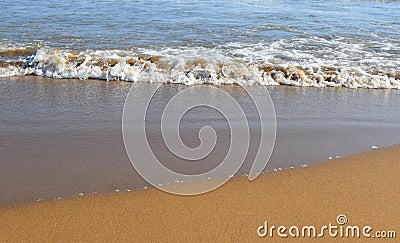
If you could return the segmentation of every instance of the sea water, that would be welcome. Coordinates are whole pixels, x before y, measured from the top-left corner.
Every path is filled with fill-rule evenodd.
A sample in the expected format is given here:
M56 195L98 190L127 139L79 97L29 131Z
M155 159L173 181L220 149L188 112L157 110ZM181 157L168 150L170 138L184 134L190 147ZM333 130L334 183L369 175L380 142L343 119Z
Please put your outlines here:
M291 0L279 1L197 1L193 0L185 1L172 0L168 1L29 1L22 2L2 0L0 4L2 9L0 15L0 77L20 76L29 74L56 78L72 78L196 84L233 84L289 85L308 87L389 88L400 89L400 1L300 1ZM237 63L244 64L245 68L237 68ZM197 75L200 69L204 75ZM248 71L255 74L249 76Z

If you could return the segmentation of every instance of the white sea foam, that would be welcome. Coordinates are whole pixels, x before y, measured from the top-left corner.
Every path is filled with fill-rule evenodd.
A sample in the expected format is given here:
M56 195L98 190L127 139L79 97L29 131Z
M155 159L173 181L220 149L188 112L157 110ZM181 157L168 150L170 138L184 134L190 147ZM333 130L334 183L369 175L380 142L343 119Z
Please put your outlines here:
M370 50L379 43L371 43L367 46L357 43L350 43L346 40L338 38L330 40L315 37L304 39L281 40L268 44L261 44L246 45L239 43L233 43L213 48L167 48L160 50L154 50L140 49L139 51L101 50L71 51L48 48L41 48L23 62L0 61L0 77L5 77L25 75L35 75L56 78L67 78L117 80L140 82L164 82L186 84L231 84L235 83L269 85L288 85L306 87L386 88L391 89L400 89L400 61L395 54L400 47L392 43L382 44L378 47L383 51L378 53Z

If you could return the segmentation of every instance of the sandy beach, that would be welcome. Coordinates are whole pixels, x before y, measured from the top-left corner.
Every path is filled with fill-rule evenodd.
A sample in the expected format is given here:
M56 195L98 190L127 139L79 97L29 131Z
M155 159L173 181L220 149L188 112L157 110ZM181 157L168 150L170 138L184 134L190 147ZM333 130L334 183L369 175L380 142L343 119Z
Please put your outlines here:
M400 34L399 1L206 1L55 1L25 1L3 0L0 20L0 242L307 242L311 241L338 242L398 241L400 229L400 108ZM225 178L230 180L227 184L219 183Z
M272 236L260 237L256 230L267 222L269 227L290 226L315 226L318 235L322 226L331 224L338 226L337 215L345 215L347 222L344 226L371 227L370 236L375 236L376 231L400 231L399 194L400 176L398 172L400 157L400 146L394 146L345 157L328 162L318 163L308 167L264 174L251 183L245 178L235 178L223 186L211 192L198 196L176 196L154 189L108 195L93 195L55 201L48 201L27 205L4 208L0 209L0 241L129 241L140 242L149 241L168 242L241 241L245 242L260 241L277 241L284 240L274 230ZM317 239L327 242L344 241L342 237L330 237L327 230L324 235ZM360 238L347 239L363 242L368 239L361 234ZM295 242L310 241L307 237L301 237ZM264 227L259 232L263 233Z

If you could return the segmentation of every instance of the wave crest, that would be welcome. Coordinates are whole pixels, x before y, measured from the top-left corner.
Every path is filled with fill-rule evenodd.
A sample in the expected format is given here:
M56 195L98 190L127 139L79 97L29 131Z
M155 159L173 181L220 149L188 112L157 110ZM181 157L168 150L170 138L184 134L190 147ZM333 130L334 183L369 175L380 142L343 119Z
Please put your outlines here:
M338 66L319 64L302 65L292 62L274 64L263 61L244 60L227 56L219 51L203 49L193 50L177 50L156 53L150 52L146 55L140 55L134 52L117 50L77 51L70 51L51 48L41 48L24 61L0 61L0 77L6 77L24 75L35 75L56 78L68 78L114 80L118 80L138 82L162 82L188 84L233 84L288 85L306 87L324 87L377 88L400 89L400 71L393 68L374 68ZM33 50L13 51L8 49L7 53L11 55L25 54Z

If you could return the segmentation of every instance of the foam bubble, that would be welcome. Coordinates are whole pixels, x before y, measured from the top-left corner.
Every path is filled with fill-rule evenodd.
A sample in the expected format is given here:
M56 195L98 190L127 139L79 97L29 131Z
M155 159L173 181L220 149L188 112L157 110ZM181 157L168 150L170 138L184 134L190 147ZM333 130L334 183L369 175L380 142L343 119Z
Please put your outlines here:
M52 48L40 48L32 55L25 59L20 57L17 61L4 56L18 53L23 55L29 53L30 49L21 49L0 48L0 77L5 77L25 75L35 75L56 78L64 78L118 80L137 82L163 82L185 84L231 84L288 85L304 87L331 87L400 89L400 63L393 50L400 50L400 46L394 43L386 43L379 46L380 52L371 51L371 47L379 43L350 43L347 39L339 38L327 39L315 37L309 38L295 38L290 40L281 40L270 43L263 43L248 45L240 43L231 43L213 48L196 47L184 48L167 48L160 50L151 50L141 49L137 51L115 50L95 50L77 51L63 50Z

